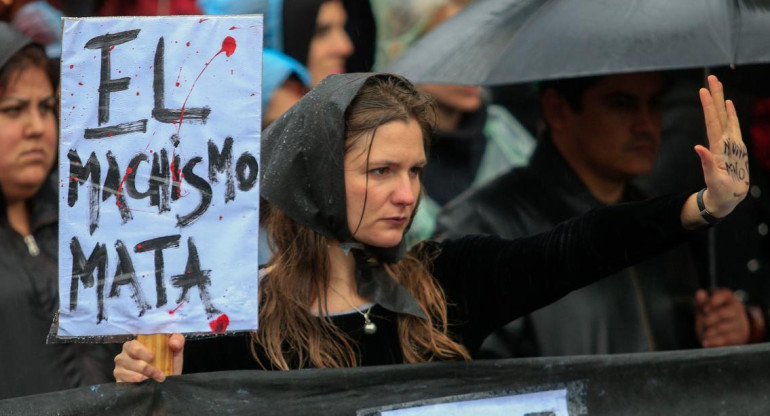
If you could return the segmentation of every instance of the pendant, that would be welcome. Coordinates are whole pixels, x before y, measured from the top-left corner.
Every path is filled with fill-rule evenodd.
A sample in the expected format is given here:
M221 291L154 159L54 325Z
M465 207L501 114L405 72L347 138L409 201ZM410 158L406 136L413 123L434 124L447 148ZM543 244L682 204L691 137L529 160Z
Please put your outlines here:
M376 324L371 321L367 319L364 326L364 333L368 335L372 335L376 333L377 329L377 328Z

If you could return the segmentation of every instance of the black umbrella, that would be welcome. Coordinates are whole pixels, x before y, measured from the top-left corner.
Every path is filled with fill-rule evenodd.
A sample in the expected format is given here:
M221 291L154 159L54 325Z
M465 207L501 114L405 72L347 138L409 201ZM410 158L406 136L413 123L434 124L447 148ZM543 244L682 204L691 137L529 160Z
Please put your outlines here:
M417 83L441 83L475 85L499 85L530 81L616 73L770 62L770 0L479 0L428 34L385 70L398 73Z

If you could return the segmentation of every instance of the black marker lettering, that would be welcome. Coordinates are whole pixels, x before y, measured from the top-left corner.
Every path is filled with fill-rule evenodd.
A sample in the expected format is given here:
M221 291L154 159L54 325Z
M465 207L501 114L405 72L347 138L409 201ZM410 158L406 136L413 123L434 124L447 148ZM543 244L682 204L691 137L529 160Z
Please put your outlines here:
M208 116L211 111L209 107L190 108L184 108L184 117L182 120L182 109L176 109L174 110L165 108L164 61L164 38L160 37L158 41L154 62L154 78L153 82L154 98L154 107L152 111L152 117L163 123L172 123L186 121L197 121L205 124Z
M90 176L91 182L89 192L89 232L92 236L98 226L99 218L99 196L100 166L98 159L93 151L84 167L76 150L69 150L68 154L68 158L70 162L70 171L68 195L68 204L71 208L77 202L78 196L78 186L85 183Z
M164 275L164 265L163 250L169 248L178 248L181 235L172 235L143 241L135 246L134 251L140 253L150 251L154 251L155 274L157 299L156 308L159 308L167 303L166 289L163 277Z
M222 152L219 152L215 143L210 139L208 143L209 169L209 181L212 183L217 183L217 171L226 174L225 197L225 203L235 198L235 193L232 168L232 150L233 140L231 137L227 137L224 142Z
M93 273L97 269L97 297L98 307L97 324L107 319L104 309L104 292L107 264L107 253L105 244L96 244L87 261L77 237L73 237L70 245L71 253L73 258L71 283L70 290L70 311L75 311L77 307L78 297L78 280L83 283L84 288L89 288L94 285Z
M130 285L132 289L132 296L139 310L138 316L141 317L148 310L152 308L146 301L137 278L134 267L127 249L122 241L117 240L115 246L118 256L118 262L114 278L112 284L109 296L111 298L120 296L120 286L126 285Z
M259 168L258 167L258 163L255 157L248 152L244 152L239 158L236 164L236 174L238 182L238 189L242 191L246 192L252 189L256 183ZM248 176L246 176L245 171L248 167Z
M192 237L188 238L188 259L184 274L173 276L171 280L174 287L181 288L182 292L176 303L189 302L189 289L197 286L200 298L204 305L208 319L221 312L213 306L208 291L208 287L211 283L210 276L210 270L201 270L199 255Z
M195 165L202 161L202 157L194 157L184 166L182 173L186 181L200 192L201 196L201 200L199 205L192 212L185 216L181 216L177 215L177 227L183 227L188 226L206 212L212 200L212 189L208 182L193 172L193 169Z

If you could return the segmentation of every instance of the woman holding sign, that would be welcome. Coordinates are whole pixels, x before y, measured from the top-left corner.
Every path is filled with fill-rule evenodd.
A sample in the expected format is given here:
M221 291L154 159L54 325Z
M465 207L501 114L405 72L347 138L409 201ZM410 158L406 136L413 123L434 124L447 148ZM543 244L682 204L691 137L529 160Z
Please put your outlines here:
M57 194L59 184L52 172L57 153L57 99L52 68L42 46L34 43L4 22L0 22L0 150L0 277L0 399L42 393L109 381L110 354L114 349L91 345L46 345L46 338L58 303L57 268L57 237L58 227Z
M343 367L442 360L467 360L489 333L501 325L553 301L575 289L683 241L691 230L702 228L729 214L745 196L749 183L731 174L730 166L746 169L745 151L732 103L723 99L722 85L713 76L701 94L711 150L698 145L695 149L702 161L706 188L697 194L671 196L640 203L602 208L562 224L547 233L519 240L475 236L442 243L426 242L406 253L403 238L418 204L431 131L433 113L430 101L403 78L386 74L351 74L329 77L263 133L261 194L272 206L267 225L276 253L261 275L259 329L250 340L235 336L188 342L184 365L187 372L247 368L290 369L312 367ZM136 341L130 341L116 358L115 376L118 381L164 380L164 375L151 364L153 354ZM184 338L174 334L169 345L176 352L175 373L181 373Z

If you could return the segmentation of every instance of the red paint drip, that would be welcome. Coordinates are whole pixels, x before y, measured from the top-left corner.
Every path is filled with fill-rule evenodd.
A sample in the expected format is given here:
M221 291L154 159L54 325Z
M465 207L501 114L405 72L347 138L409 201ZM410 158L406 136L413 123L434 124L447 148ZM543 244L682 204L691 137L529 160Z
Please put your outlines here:
M190 41L186 42L186 46L189 47L190 46L190 42L188 42Z
M210 19L206 18L201 18L200 20L199 18L199 23L202 23Z
M136 247L138 249L142 249L144 248L142 244L137 244Z
M229 324L229 319L226 314L222 314L217 318L209 323L210 329L211 327L212 332L220 334L226 331Z
M124 184L127 179L127 176L134 170L130 167L128 167L125 174L120 183L116 193L116 206L119 207L121 206L120 201L120 195Z
M175 308L167 312L171 315L173 316L175 312L179 310L184 304L184 302L178 304Z
M232 26L228 29L231 30L235 30L240 29L240 28L236 26Z
M171 162L170 165L170 169L172 176L174 182L179 182L180 185L176 188L176 194L177 198L181 197L181 180L180 176L178 172L175 168L175 149L173 149L172 152Z
M116 45L111 45L109 49L110 52L114 50L115 46Z
M219 218L220 222L223 218L223 216L220 215Z
M136 94L138 97L140 94L140 92L137 91Z
M236 40L228 35L222 42L222 49L215 54L209 61L205 63L203 68L194 81L181 107L179 123L177 127L177 136L181 141L181 135L180 133L182 124L184 117L184 112L187 102L199 79L209 66L212 61L220 54L224 51L227 57L229 57L235 52L236 46Z
M84 84L82 82L78 82L78 85L81 86Z
M74 68L74 65L70 65L69 68L72 69Z

